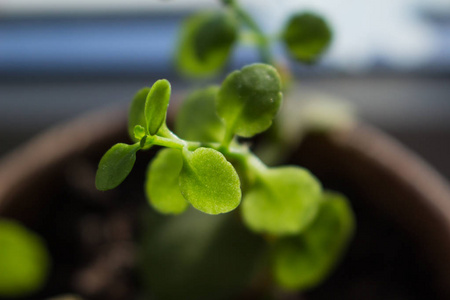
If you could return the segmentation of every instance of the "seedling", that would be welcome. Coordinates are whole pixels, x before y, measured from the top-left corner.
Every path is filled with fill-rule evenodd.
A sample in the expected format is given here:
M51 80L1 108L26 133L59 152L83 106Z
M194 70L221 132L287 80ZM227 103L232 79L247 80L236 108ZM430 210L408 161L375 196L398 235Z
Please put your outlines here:
M131 104L129 112L129 134L135 144L117 144L107 151L99 163L96 179L97 188L104 191L114 188L124 180L132 170L138 151L145 151L155 146L163 147L148 165L145 183L145 192L150 205L161 214L178 215L165 226L151 226L153 231L144 242L143 264L147 264L143 272L152 294L161 299L194 299L227 298L231 291L245 281L262 249L268 249L270 259L262 261L269 265L269 280L282 289L296 291L314 288L326 278L341 256L354 230L353 214L346 198L339 194L323 190L319 181L307 170L298 166L268 167L251 151L248 139L269 129L282 103L282 79L275 68L271 45L277 40L282 42L290 55L298 61L308 64L315 62L327 48L331 40L331 29L319 15L308 12L294 14L276 36L267 36L248 13L234 0L221 0L225 8L222 12L201 12L189 18L183 25L176 60L179 70L191 76L210 76L223 68L238 40L254 44L258 49L262 63L249 65L228 75L220 85L193 91L182 104L174 123L175 133L169 129L166 118L171 91L170 83L163 79L137 92ZM237 211L242 224L238 224L226 216L232 211ZM205 214L195 213L189 206Z
M132 102L129 117L129 128L134 144L117 144L107 151L99 163L96 179L97 188L104 191L114 188L124 180L133 168L137 151L144 151L154 146L164 147L150 163L145 184L145 191L150 204L154 209L164 214L181 214L190 206L204 213L212 215L227 213L239 207L243 223L252 231L264 236L273 251L272 267L274 279L283 288L297 290L313 287L324 279L339 258L353 231L353 217L347 201L343 196L322 190L320 182L307 170L298 166L268 167L252 153L248 146L239 142L240 137L249 138L268 129L282 102L281 83L279 75L275 68L266 64L252 64L229 74L220 86L214 86L192 93L184 103L174 126L179 129L180 137L171 131L166 123L166 113L170 95L170 83L166 80L159 80L149 89L144 89L138 92Z

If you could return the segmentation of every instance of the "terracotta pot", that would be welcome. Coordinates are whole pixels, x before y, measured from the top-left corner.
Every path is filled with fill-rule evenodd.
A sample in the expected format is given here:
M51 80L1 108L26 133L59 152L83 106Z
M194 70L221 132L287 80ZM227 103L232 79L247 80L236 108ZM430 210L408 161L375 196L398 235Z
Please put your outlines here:
M325 289L336 295L332 299L384 299L397 295L399 299L420 299L420 295L431 295L427 298L450 299L450 190L444 179L418 157L381 132L362 123L350 130L321 134L309 135L291 157L290 162L297 163L310 169L328 187L341 191L349 197L355 209L358 225L356 237L343 262L321 288L305 294L307 299L327 299ZM105 111L91 113L54 128L35 138L0 161L0 215L20 219L31 227L42 231L40 218L49 216L41 213L46 209L53 190L68 173L67 168L72 168L70 172L85 158L95 161L114 143L127 141L126 124L126 115L122 107ZM120 259L128 248L124 246L119 252L95 261L91 267L86 264L71 265L67 271L72 278L72 283L65 282L60 289L47 286L48 293L66 292L65 287L75 292L80 287L83 293L99 296L106 285L120 282L119 277L94 283L90 281L94 275L115 273L107 268L98 272L112 261L119 261L118 265L133 265ZM78 175L87 190L99 196L94 188L93 173L81 171ZM122 242L130 242L131 238L119 230L123 234L118 238ZM126 222L127 218L119 219L118 223ZM120 299L120 293L116 292L116 299Z

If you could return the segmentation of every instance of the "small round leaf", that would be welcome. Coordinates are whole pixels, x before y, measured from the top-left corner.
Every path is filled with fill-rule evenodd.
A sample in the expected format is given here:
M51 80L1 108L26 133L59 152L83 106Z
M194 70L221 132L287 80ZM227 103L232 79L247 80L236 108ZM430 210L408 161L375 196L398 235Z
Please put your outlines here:
M108 150L101 159L98 166L95 183L98 190L105 191L117 187L126 178L133 168L136 158L136 153L140 148L139 144L130 145L119 143Z
M213 74L220 70L226 62L233 46L237 38L237 21L231 14L225 13L207 12L193 15L186 20L181 27L182 29L180 36L180 43L177 49L176 61L180 71L189 75L200 76L205 76Z
M246 224L253 230L257 232L274 234L275 235L289 235L299 233L309 225L316 215L318 209L321 192L321 188L320 184L307 170L297 167L280 167L268 169L261 176L249 190L244 197L242 207L243 218Z
M38 290L42 287L46 280L48 275L50 264L50 258L44 242L41 238L18 223L14 221L0 218L0 297L16 297L25 296Z
M326 50L330 43L332 38L332 33L330 28L326 21L321 17L312 13L302 13L292 16L288 21L282 34L282 38L290 54L296 59L305 63L312 63L316 61L325 50Z
M145 104L145 117L148 131L150 135L155 135L165 120L170 98L171 92L171 86L168 80L163 79L155 82L149 92Z
M147 172L147 176L145 184L145 191L150 204L158 211L165 214L178 214L183 212L188 207L188 203L181 194L179 186L179 177L183 164L183 159L180 150L172 149L162 149L157 155L150 164Z
M199 148L193 152L183 151L184 164L180 174L179 181L181 192L186 199L197 209L208 214L217 214L229 212L237 207L240 203L241 197L240 181L235 169L220 152L209 148Z
M277 241L274 251L273 267L275 278L278 284L286 289L297 290L302 290L314 287L323 282L339 261L353 234L355 225L354 217L350 206L347 200L344 196L333 193L324 193L317 217L313 222L303 233L298 236L283 238Z
M237 134L244 137L250 137L267 129L272 124L272 120L278 111L282 101L281 82L279 75L275 68L269 65L263 64L253 64L242 68L242 71L235 71L228 75L221 87L217 99L217 113L225 122L227 127Z
M144 127L143 127L140 125L136 125L134 129L134 137L139 141L146 135L146 131L145 131Z
M204 142L218 142L222 141L225 131L225 127L223 123L216 113L216 106L215 101L218 91L218 87L214 86L204 89L195 91L189 95L182 103L175 123L175 130L178 136L184 139L188 140Z
M144 111L146 99L150 89L146 87L138 91L135 95L132 101L129 109L128 118L128 130L130 138L135 142L141 141L137 139L134 134L135 125L139 125L146 128L146 125Z

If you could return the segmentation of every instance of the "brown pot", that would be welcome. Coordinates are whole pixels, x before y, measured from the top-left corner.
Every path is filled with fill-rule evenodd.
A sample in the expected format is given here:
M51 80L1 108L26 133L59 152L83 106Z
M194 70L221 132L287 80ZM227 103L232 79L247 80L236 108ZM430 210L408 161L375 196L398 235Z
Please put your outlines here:
M364 124L360 124L354 128L343 131L309 135L291 157L290 162L297 163L310 169L327 187L341 191L349 197L355 210L358 226L356 236L343 262L324 285L314 291L306 293L306 298L317 299L350 299L427 299L450 299L450 193L448 185L442 177L412 153L384 134ZM127 142L126 115L123 109L116 108L83 116L41 134L0 161L0 215L19 219L48 238L44 230L49 230L48 219L60 215L65 209L65 199L54 199L54 190L65 191L67 182L76 177L76 183L83 192L99 200L96 206L109 209L111 205L104 199L112 194L98 193L94 187L95 164L104 152L115 142ZM64 231L79 230L77 241L67 243L72 245L79 240L84 243L81 252L89 254L88 263L70 255L57 253L52 277L42 296L63 292L76 292L99 299L125 299L136 288L134 279L124 279L132 268L133 248L132 244L135 228L125 225L132 219L133 209L114 208L112 213L97 219L92 213L99 210L86 203L87 213L77 214L76 227L69 227L58 233L58 241L64 241ZM109 247L104 244L112 243L118 247ZM142 177L136 187L141 189ZM83 224L89 224L87 234ZM69 280L60 279L64 273ZM83 168L87 161L91 167ZM56 242L49 241L51 248ZM94 250L85 248L94 245ZM112 195L117 199L123 196Z

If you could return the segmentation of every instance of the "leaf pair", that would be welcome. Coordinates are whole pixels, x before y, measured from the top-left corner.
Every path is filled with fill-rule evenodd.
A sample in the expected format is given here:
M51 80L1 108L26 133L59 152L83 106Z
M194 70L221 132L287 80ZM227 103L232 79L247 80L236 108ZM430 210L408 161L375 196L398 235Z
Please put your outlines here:
M241 196L240 183L239 178L234 168L225 158L221 153L213 149L207 148L199 148L192 153L187 150L165 149L161 151L151 163L147 173L146 188L146 192L151 205L157 210L163 213L176 214L183 212L187 207L186 199L190 203L197 209L208 214L217 214L229 212L234 209L240 204Z
M273 253L273 270L275 279L279 285L287 289L294 290L302 290L311 288L319 284L325 279L341 257L353 234L355 225L353 214L350 205L345 197L335 193L327 192L323 194L318 214L314 221L306 230L299 235L291 237L285 237L277 241Z
M193 15L184 22L180 38L180 43L177 48L176 60L178 68L184 73L189 75L200 76L210 75L215 73L223 67L229 56L233 46L237 39L238 33L237 21L230 13L210 12Z
M136 137L135 126L142 126L145 130L145 134L155 135L158 131L165 121L171 93L171 86L168 80L163 79L155 82L151 88L144 88L138 91L131 102L128 118L128 131L131 139L136 142L141 141ZM142 130L140 130L139 136L143 136Z
M183 24L176 55L176 63L181 72L192 76L203 76L212 75L222 69L229 57L231 51L238 40L240 27L240 22L246 23L246 19L240 21L238 18L241 14L236 12L234 7L231 11L221 12L207 12L195 14L187 19ZM328 47L332 38L332 33L330 28L326 21L319 15L310 12L296 13L288 20L279 37L286 47L291 56L297 60L304 63L314 63L323 53ZM258 31L257 34L263 34Z
M155 82L151 88L144 88L137 92L132 101L129 111L129 116L128 131L131 139L138 143L131 145L120 143L115 145L107 151L101 159L97 171L95 184L97 189L103 191L109 190L118 186L130 173L135 163L137 151L144 147L145 142L147 135L155 135L165 122L169 102L171 93L171 87L169 82L163 79Z
M229 74L220 87L213 86L205 89L196 91L189 95L182 105L175 124L176 133L182 138L204 142L219 142L223 140L227 128L230 133L246 137L250 137L265 130L271 126L274 117L278 111L282 102L281 81L276 69L269 65L263 64L252 64Z
M248 227L257 232L273 234L278 236L285 235L290 235L298 233L305 229L315 217L318 209L321 192L321 188L320 184L307 170L297 167L286 167L270 168L258 175L255 183L248 190L243 200L242 209L243 218Z

